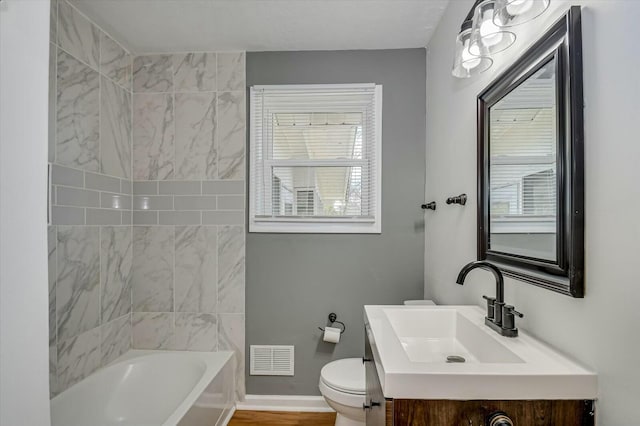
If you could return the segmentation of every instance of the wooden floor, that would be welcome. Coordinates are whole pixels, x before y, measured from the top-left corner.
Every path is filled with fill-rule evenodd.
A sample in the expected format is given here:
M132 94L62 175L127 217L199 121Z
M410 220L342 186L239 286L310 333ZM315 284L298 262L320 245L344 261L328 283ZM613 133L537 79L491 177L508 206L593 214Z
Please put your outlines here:
M334 426L335 418L336 414L331 412L327 413L291 412L252 411L236 411L228 426L317 426Z

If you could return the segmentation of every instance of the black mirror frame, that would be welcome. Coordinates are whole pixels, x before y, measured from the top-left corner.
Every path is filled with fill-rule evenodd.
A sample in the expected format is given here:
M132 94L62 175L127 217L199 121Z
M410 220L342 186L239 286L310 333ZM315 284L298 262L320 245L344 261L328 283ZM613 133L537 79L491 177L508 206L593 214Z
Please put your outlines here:
M580 6L572 6L566 14L558 21L510 67L484 90L477 98L477 121L478 243L478 260L488 260L496 263L505 275L576 298L584 298L584 152L583 81L581 13ZM557 168L558 196L557 241L557 261L553 262L508 253L493 251L489 248L489 192L488 188L489 170L489 108L505 96L553 58L557 61L558 159Z

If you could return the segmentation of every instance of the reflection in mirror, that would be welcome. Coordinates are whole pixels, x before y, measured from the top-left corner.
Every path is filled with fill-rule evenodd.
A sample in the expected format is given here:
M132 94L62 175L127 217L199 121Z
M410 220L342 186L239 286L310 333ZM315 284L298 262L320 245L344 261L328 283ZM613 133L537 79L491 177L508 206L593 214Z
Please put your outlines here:
M556 61L555 57L489 108L489 180L490 186L489 201L489 250L555 262L557 258L557 215L558 211L557 168L557 156Z

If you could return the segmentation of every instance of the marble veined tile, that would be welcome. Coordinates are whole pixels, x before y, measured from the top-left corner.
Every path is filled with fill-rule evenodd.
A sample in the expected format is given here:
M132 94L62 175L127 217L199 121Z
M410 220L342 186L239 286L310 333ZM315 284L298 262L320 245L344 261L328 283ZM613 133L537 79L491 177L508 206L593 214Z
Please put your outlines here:
M243 313L245 309L245 255L244 226L219 226L218 232L218 313Z
M245 175L245 141L246 137L245 126L245 98L243 92L223 92L218 94L218 175L222 179L243 179Z
M99 231L97 227L81 226L58 226L57 261L56 306L58 333L58 342L69 339L97 326L99 322L99 309L100 293L99 289L100 273L99 244Z
M175 257L175 300L176 311L196 313L202 312L207 313L215 312L217 295L216 281L217 265L217 227L197 226L176 226L175 233L176 252Z
M101 104L100 115L100 150L101 172L108 175L126 178L130 178L131 160L131 94L105 77L101 77L101 91L100 100Z
M216 160L217 160L215 139L216 131L216 94L212 92L206 93L179 93L175 95L175 131L176 135L175 150L175 179L215 179L217 175Z
M212 52L206 53L202 52L200 53L185 53L173 55L174 79L175 92L216 91L216 54Z
M178 350L205 351L216 351L218 346L217 337L217 319L215 314L195 313L175 313L175 332L173 345L173 349Z
M100 365L100 328L96 328L69 339L65 340L58 344L57 355L57 365L58 391L61 392L94 372Z
M101 323L106 323L129 313L131 309L131 294L132 254L133 250L132 243L132 229L128 226L103 226L101 232Z
M58 394L57 377L57 349L56 345L51 345L53 346L49 346L49 382L50 398L52 398Z
M134 58L133 65L133 92L173 92L173 60L171 55L148 55L146 56L138 56Z
M102 325L100 330L101 334L101 365L103 366L111 362L126 352L131 348L132 331L130 315L126 315Z
M173 160L174 156L174 141L175 133L173 103L173 95L167 94L134 94L133 99L133 174L135 180L161 180L172 179L174 174Z
M133 311L138 312L173 312L174 248L174 227L152 226L134 226L133 231L133 271L132 275L133 289Z
M171 349L173 346L174 314L165 312L132 312L132 340L134 349Z
M56 345L56 280L57 270L56 265L57 261L56 257L57 235L57 230L56 226L48 226L47 241L48 239L48 278L49 300L49 345Z
M125 49L103 32L101 32L100 55L100 72L105 75L120 85L129 90L131 89L132 57L127 53Z
M90 66L95 70L99 70L99 61L100 55L99 46L100 40L99 29L96 27L65 0L60 0L58 7L58 20L57 33L58 45L75 57Z
M48 99L48 162L53 163L55 162L56 143L56 119L57 115L56 106L56 100L57 94L56 90L57 70L57 52L58 48L55 44L51 43L49 45L49 76ZM52 0L51 6L53 9L54 3Z
M241 91L245 90L245 52L223 52L217 54L218 87L218 91Z
M57 71L56 128L56 161L61 164L91 171L99 171L99 74L60 49L58 50Z
M245 343L245 319L244 314L218 314L218 351L230 350L235 352L236 362L236 369L235 373L236 381L236 395L239 400L244 399L245 391L245 369L244 365L245 361L244 353Z

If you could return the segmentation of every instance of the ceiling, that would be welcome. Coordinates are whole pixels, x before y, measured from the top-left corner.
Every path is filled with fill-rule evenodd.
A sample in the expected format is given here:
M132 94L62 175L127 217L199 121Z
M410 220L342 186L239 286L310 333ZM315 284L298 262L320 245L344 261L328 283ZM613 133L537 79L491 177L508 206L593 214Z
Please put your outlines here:
M134 53L231 50L264 51L379 49L424 47L435 29L449 0L72 0L73 4Z

